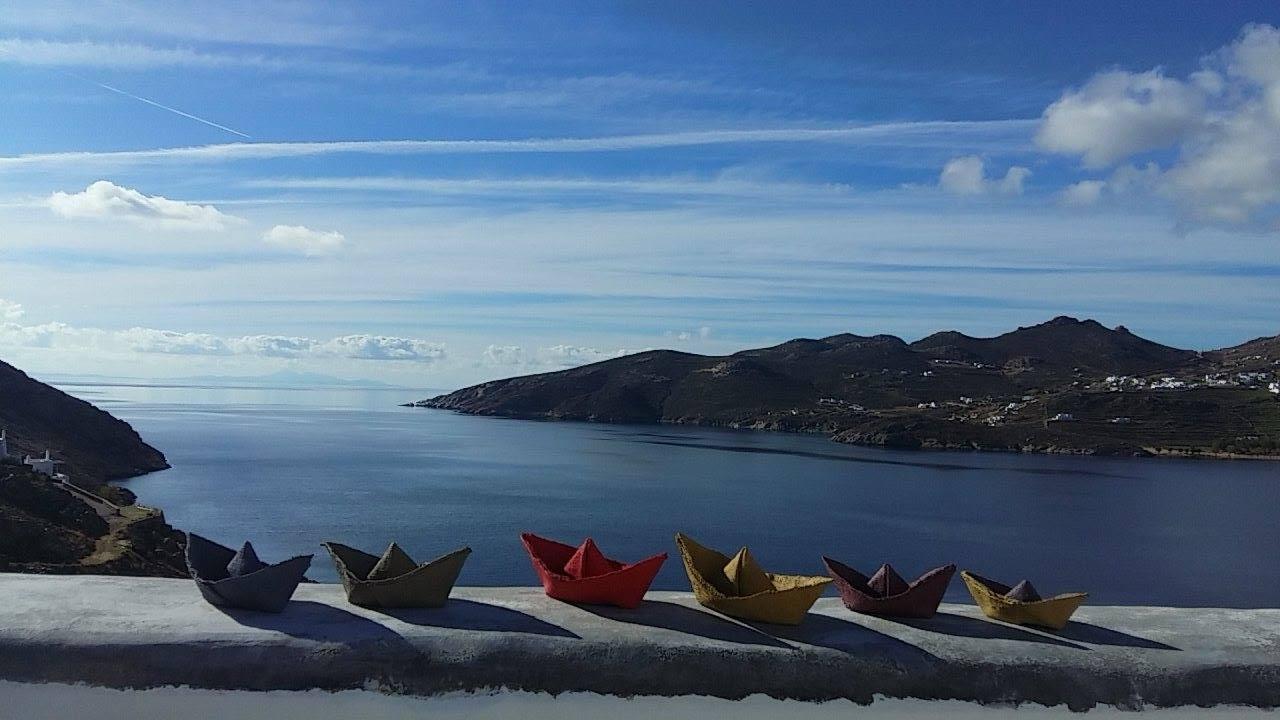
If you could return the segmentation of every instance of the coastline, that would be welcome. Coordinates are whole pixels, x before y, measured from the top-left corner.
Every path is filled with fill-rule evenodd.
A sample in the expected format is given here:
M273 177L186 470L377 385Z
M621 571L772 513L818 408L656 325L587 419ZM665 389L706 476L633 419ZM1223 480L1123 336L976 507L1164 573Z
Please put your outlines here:
M647 422L632 421L622 422L584 418L551 417L544 414L474 412L433 403L434 399L403 403L399 407L444 411L474 417L550 423L577 423L660 427L681 426L822 437L834 443L858 447L917 452L978 453L1112 457L1280 461L1280 455L1235 453L1170 449L1145 446L1129 452L1117 452L1106 449L1069 447L1052 445L1042 446L998 447L970 444L966 445L939 442L926 439L914 444L892 444L840 439L842 432L821 428L794 428L767 426L761 423L726 423L683 420Z
M1212 451L1205 451L1183 450L1156 448L1144 448L1154 457L1168 457L1188 459L1201 459L1212 460L1216 459L1235 460L1259 460L1280 461L1280 455L1268 454L1248 454Z

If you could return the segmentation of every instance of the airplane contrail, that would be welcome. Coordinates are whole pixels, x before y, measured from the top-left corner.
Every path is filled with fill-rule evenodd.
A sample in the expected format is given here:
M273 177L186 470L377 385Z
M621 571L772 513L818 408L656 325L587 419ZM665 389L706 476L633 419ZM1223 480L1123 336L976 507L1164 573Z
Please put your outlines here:
M123 90L91 79L70 71L58 68L51 68L54 72L58 72L109 91L201 123L246 139L252 139L252 136L234 129L143 97L128 92ZM17 54L0 47L0 54L9 55L16 58Z
M128 92L112 86L85 78L80 78L102 88L184 117L247 139L252 139L250 135L231 128L191 114L183 111Z

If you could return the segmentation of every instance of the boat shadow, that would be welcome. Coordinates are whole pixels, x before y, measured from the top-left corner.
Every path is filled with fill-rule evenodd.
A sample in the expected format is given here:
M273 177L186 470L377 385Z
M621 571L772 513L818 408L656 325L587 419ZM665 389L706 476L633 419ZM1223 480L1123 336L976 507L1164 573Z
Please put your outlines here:
M794 642L812 646L824 647L854 655L887 658L898 664L905 664L913 661L924 662L938 661L937 656L911 643L854 622L823 614L810 612L801 624L796 626L751 622L751 626L777 637Z
M950 613L940 612L928 619L912 618L884 618L893 622L920 630L959 637L1006 640L1038 643L1080 650L1089 650L1086 646L1051 635L1012 625Z
M1057 636L1080 642L1098 645L1102 645L1173 651L1181 651L1180 648L1156 641L1115 630L1079 621L1070 621L1065 628L1054 633Z
M355 645L372 642L393 646L412 647L400 635L393 630L375 621L343 609L322 603L303 600L291 600L282 613L271 613L218 606L214 606L217 610L241 625L280 633L296 638L321 642L336 642L348 645Z
M368 610L414 625L440 628L489 632L506 632L532 634L555 637L580 638L580 636L564 628L519 611L495 605L468 600L453 598L440 608L368 608Z
M739 623L719 615L670 602L646 600L633 610L601 605L574 605L582 610L612 621L665 629L723 642L791 649L790 645L775 637L750 625Z

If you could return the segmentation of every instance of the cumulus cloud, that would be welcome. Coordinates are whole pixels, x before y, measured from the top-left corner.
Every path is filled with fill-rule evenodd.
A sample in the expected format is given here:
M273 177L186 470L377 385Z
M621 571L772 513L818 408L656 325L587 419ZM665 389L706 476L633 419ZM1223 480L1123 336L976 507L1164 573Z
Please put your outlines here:
M667 331L666 336L678 342L689 342L695 339L701 340L705 340L709 338L712 331L710 327L706 326L702 326L695 330L691 331L687 330L681 331Z
M623 356L633 352L626 349L620 349L609 351L586 347L561 344L529 350L517 345L490 345L481 355L481 365L525 369L556 369L574 367Z
M235 217L227 215L210 205L202 205L169 199L162 196L148 196L136 190L120 186L106 180L98 180L79 193L54 192L47 198L46 205L57 214L68 218L113 219L180 229L221 230L239 220Z
M565 367L577 366L623 356L631 353L626 349L619 349L610 351L587 347L564 345L539 348L537 354L540 359Z
M318 345L317 349L322 353L340 357L357 359L431 362L445 358L445 350L442 344L406 338L366 335L349 335L331 339Z
M433 363L447 358L444 344L416 339L389 336L354 334L325 339L269 335L229 336L138 327L115 331L92 328L79 328L56 322L34 325L20 324L21 314L0 314L0 346L75 349L169 355L218 356L236 356L305 359L344 359ZM21 306L0 300L0 313L5 308Z
M24 316L25 312L21 304L0 298L0 321L14 322L19 320Z
M227 341L217 336L200 333L188 333L136 327L117 332L116 336L131 350L143 353L206 355L227 355L232 353Z
M482 353L481 360L482 364L496 366L519 366L525 362L525 355L522 347L514 345L491 345Z
M1039 146L1052 152L1080 155L1087 167L1104 167L1137 153L1168 146L1203 122L1206 99L1204 86L1165 77L1159 69L1141 73L1111 71L1098 74L1078 90L1070 90L1043 112L1043 120L1035 139Z
M1082 206L1095 204L1100 198L1106 183L1101 180L1086 180L1071 185L1063 190L1060 197L1064 204L1074 206Z
M1203 59L1201 69L1183 78L1166 77L1159 69L1136 73L1116 70L1098 74L1079 90L1070 90L1045 110L1036 140L1046 150L1079 156L1087 168L1106 168L1149 152L1158 158L1140 169L1125 163L1109 177L1089 180L1067 189L1063 201L1095 201L1106 193L1123 193L1146 190L1172 202L1184 223L1241 228L1266 227L1280 215L1280 31L1269 25L1246 26L1236 41Z
M261 237L265 242L299 252L307 256L319 256L332 254L340 250L346 240L343 234L335 231L317 231L304 226L275 225Z
M946 192L959 195L981 195L991 193L1011 195L1021 195L1024 189L1024 183L1031 173L1029 169L1019 166L1011 166L1001 179L987 178L984 159L977 156L964 156L955 158L946 163L939 177L939 187Z

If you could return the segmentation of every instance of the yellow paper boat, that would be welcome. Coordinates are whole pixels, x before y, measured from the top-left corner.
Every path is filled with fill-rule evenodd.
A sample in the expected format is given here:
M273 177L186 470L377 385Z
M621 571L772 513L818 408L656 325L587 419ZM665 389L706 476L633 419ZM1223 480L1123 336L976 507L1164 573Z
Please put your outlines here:
M704 547L682 534L677 533L676 541L696 599L702 605L732 617L777 624L798 625L832 580L828 577L764 573L745 548L732 558L712 549Z
M1045 599L1021 600L1008 596L1013 589L1003 584L966 571L961 571L961 576L975 602L987 617L1015 624L1033 625L1058 630L1064 629L1072 615L1086 600L1088 593L1068 593Z

